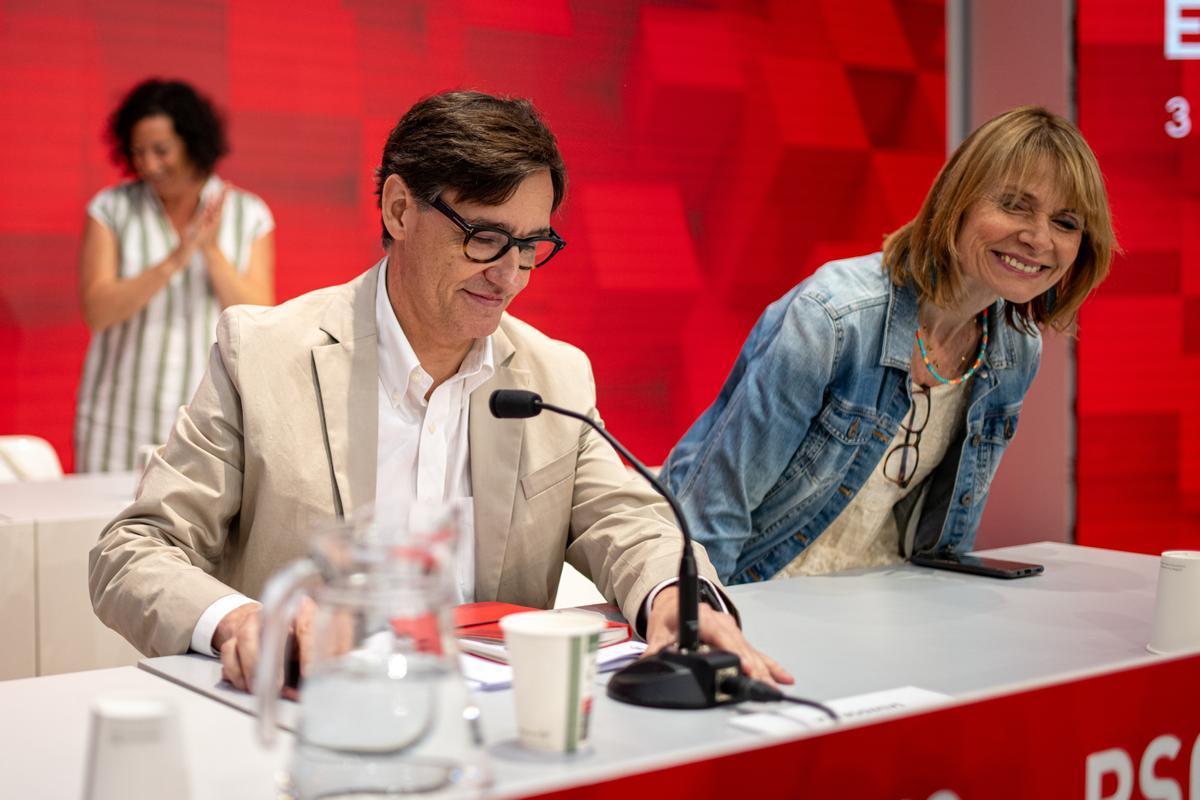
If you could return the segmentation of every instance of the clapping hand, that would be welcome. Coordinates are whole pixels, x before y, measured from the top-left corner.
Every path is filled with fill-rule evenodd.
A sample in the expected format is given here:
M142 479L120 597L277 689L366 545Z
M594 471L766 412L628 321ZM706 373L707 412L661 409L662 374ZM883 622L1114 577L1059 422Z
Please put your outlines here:
M217 240L220 227L225 199L229 188L225 187L216 198L212 198L204 204L198 218L191 227L194 237L196 247L202 251L217 246Z
M217 246L217 238L220 227L224 202L228 189L226 188L215 198L204 201L198 215L182 233L179 244L175 252L179 267L186 266L196 251L202 252Z

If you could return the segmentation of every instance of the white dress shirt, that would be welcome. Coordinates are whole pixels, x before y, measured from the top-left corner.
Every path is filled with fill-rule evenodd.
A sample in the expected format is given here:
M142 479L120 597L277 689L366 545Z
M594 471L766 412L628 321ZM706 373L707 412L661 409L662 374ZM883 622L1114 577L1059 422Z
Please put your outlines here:
M421 366L392 309L386 290L387 263L383 264L378 284L376 313L379 336L379 416L375 520L390 530L406 528L417 509L439 507L449 503L458 505L459 538L456 581L459 603L474 600L474 520L468 430L470 393L491 378L495 370L491 337L476 339L456 374L429 392L434 380Z

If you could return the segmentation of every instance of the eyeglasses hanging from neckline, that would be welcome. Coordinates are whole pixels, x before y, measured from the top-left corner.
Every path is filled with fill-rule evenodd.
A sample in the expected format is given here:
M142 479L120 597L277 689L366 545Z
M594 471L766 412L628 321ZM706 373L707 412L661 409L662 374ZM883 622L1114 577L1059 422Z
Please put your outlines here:
M911 408L906 420L899 425L905 434L903 441L896 444L885 455L883 469L884 477L903 488L907 488L916 472L919 464L919 444L922 433L928 423L931 411L931 396L930 387L919 385L913 385Z

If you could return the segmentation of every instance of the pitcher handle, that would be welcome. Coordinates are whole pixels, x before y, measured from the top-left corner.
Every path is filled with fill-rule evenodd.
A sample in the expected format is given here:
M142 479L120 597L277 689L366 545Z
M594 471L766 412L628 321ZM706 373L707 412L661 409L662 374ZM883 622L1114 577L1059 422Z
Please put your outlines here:
M262 621L258 667L255 674L253 687L256 700L259 739L264 746L273 746L277 733L277 699L280 689L276 682L282 667L283 650L289 627L303 593L319 576L319 569L310 559L301 559L292 562L278 571L267 581L262 593Z

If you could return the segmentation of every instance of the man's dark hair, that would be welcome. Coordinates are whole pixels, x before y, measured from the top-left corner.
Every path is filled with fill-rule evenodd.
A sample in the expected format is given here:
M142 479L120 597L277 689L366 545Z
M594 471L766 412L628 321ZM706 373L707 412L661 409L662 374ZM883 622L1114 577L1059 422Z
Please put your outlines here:
M567 173L555 138L530 101L525 99L498 97L475 91L457 91L438 94L419 101L402 117L388 137L376 176L376 195L381 206L383 184L392 173L400 176L419 201L429 204L448 188L456 191L458 200L498 206L510 198L524 179L543 168L549 170L553 188L553 210L559 206L566 191ZM393 240L384 226L381 239L385 248Z
M209 100L189 85L181 81L152 78L137 85L126 95L110 118L107 135L111 147L114 163L124 167L128 175L136 174L132 161L131 142L133 128L140 121L150 116L165 115L171 119L176 134L183 140L189 161L205 175L211 174L218 160L229 151L222 120Z

